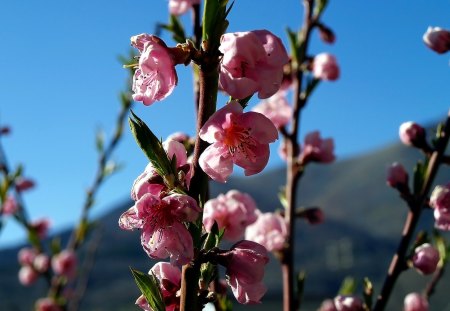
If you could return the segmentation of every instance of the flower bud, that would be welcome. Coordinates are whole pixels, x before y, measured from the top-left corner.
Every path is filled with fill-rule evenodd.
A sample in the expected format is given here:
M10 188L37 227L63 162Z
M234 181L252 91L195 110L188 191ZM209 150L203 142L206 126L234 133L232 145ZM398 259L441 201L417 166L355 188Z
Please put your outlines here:
M289 123L291 119L293 111L287 100L286 95L284 91L279 91L272 96L262 101L251 110L260 113L267 117L277 128L281 128Z
M322 24L319 24L318 27L319 31L319 35L322 41L329 44L333 44L335 42L336 38L334 32L328 27Z
M433 191L431 195L429 205L434 209L435 227L439 229L449 231L450 229L450 184L446 185L437 185Z
M340 74L340 70L336 59L333 55L326 53L320 53L314 57L312 65L312 71L314 78L329 81L333 81L338 79Z
M22 285L27 286L28 286L34 283L37 279L39 275L31 266L25 265L27 266L22 266L19 271L18 278L19 276L19 281Z
M40 253L42 254L39 254L35 257L33 262L33 266L37 272L42 273L46 272L49 268L50 264L50 260L48 256L46 254Z
M16 190L19 192L21 192L34 188L35 184L33 180L24 178L18 178L15 183Z
M361 300L357 297L353 296L340 295L336 297L335 296L334 303L337 311L363 311L363 304Z
M399 129L399 135L402 142L406 145L412 146L416 147L421 148L428 145L427 144L425 138L425 129L416 123L409 121L410 122L406 122L402 123Z
M47 298L41 298L36 301L35 306L35 311L62 311L62 308L51 298L45 297Z
M0 135L6 135L10 134L11 130L10 127L6 126L2 126L4 127L0 127Z
M59 275L63 275L70 278L74 276L76 270L76 266L77 262L75 254L73 251L65 250L63 250L52 258L52 263L51 261L52 268L55 273Z
M404 302L404 311L428 311L429 307L427 299L418 293L410 293L405 297Z
M415 253L412 259L415 269L422 274L426 274L425 275L433 273L436 269L440 259L440 256L438 250L430 244L426 243L421 245L415 249Z
M45 218L44 218L33 222L31 225L34 229L36 232L36 233L40 239L44 239L47 235L49 226L50 226L50 220Z
M394 162L388 169L386 182L390 187L398 189L402 192L404 192L403 190L407 189L408 185L408 174L402 164L398 163L399 162Z
M444 53L450 50L450 33L448 30L442 29L438 27L433 27L429 26L426 32L423 36L423 40L426 45L431 49L436 52L440 54Z
M18 210L18 206L16 201L14 197L12 196L8 196L5 200L2 207L1 212L4 215L11 215L15 214Z
M37 254L35 250L34 249L25 247L26 248L22 248L18 253L18 262L22 265L32 265Z

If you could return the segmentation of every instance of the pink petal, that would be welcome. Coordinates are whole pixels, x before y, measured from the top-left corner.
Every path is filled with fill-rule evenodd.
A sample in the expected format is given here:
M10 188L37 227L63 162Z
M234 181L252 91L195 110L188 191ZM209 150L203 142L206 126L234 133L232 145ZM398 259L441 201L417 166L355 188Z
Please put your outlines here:
M249 146L248 148L253 152L254 156L250 158L239 152L234 155L233 159L235 164L243 168L244 168L244 172L245 176L250 176L258 173L262 171L266 166L268 162L270 153L269 144L259 144L255 146Z
M201 155L199 159L199 164L203 171L211 178L216 181L221 182L226 182L226 180L233 170L233 159L229 153L228 149L221 143L215 143L209 146Z
M143 222L137 215L137 210L135 206L133 206L121 215L119 219L119 226L121 229L128 230L132 230L136 228L142 228Z

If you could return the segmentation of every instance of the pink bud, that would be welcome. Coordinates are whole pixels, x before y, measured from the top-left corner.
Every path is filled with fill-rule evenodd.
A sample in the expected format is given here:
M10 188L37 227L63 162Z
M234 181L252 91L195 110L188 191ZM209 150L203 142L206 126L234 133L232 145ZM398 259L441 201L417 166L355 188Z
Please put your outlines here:
M160 101L170 95L177 83L177 76L174 62L165 43L158 37L146 34L140 34L131 38L132 45L138 49L141 53L139 60L139 65L133 77L133 99L136 101L141 101L146 105L150 105L156 101Z
M334 149L334 142L332 138L325 139L321 139L319 131L314 131L306 135L304 145L302 151L300 155L300 162L304 165L309 162L331 163L335 160Z
M254 242L244 240L234 245L230 251L231 255L226 265L226 273L228 277L228 283L232 290L235 297L239 303L246 304L253 304L258 303L267 290L262 281L264 276L265 265L268 263L269 259L267 252L264 246Z
M32 265L37 254L35 249L29 248L22 248L18 253L18 260L21 265Z
M35 311L62 311L62 308L51 298L45 297L47 298L41 298L36 301L35 306Z
M50 220L45 218L41 219L34 221L31 225L35 230L37 234L40 239L44 239L47 235L50 224Z
M220 85L223 90L236 99L243 99L258 91L258 98L268 98L277 92L280 88L283 77L283 66L289 62L289 57L285 49L281 40L277 36L266 30L257 30L248 32L225 33L221 38L221 43L219 49L223 54L220 70Z
M425 275L433 273L435 271L440 260L440 256L438 250L430 244L426 243L421 245L415 249L415 253L412 259L414 267L416 268L416 270Z
M302 213L302 217L305 218L308 223L312 225L315 225L323 223L325 217L323 212L322 209L321 209L317 207L311 207L313 208L308 208L303 211Z
M282 127L286 125L290 122L292 115L292 108L289 104L287 100L285 92L279 91L272 96L262 101L256 106L251 110L257 112L258 112L264 115L278 128Z
M433 191L431 195L429 204L434 209L435 227L442 230L450 231L450 184L446 185L437 185Z
M176 141L180 143L183 143L190 139L189 138L189 137L186 133L182 132L177 132L173 133L167 137L166 141L172 140Z
M336 38L334 32L329 28L322 24L319 24L319 28L318 26L319 31L319 35L322 41L329 44L333 44L335 42Z
M5 215L11 215L15 214L18 210L18 206L16 201L14 197L12 196L8 196L5 200L2 206L1 212Z
M18 278L19 276L19 281L22 285L27 286L28 286L34 283L37 279L39 275L31 266L25 265L27 266L23 266L20 268Z
M33 266L37 272L42 273L46 272L49 268L50 264L50 260L48 256L46 254L40 253L42 254L39 254L35 257L33 262Z
M410 122L406 122L402 123L399 129L399 135L402 142L406 145L418 147L422 147L425 143L426 145L425 136L425 129L416 123L409 121Z
M76 256L74 252L69 250L64 250L59 253L55 255L52 259L51 265L54 272L59 275L63 275L70 278L74 276L76 271L76 267L77 261Z
M434 51L440 54L444 53L450 50L450 31L437 27L433 27L429 26L426 32L423 36L423 40L428 47Z
M25 191L31 189L35 187L35 185L34 181L30 179L20 178L15 181L16 190L20 192Z
M405 297L404 302L404 311L428 311L429 307L427 299L418 293L410 293Z
M245 232L245 236L246 240L253 241L262 245L269 251L279 251L283 249L287 234L287 230L286 223L283 217L278 214L270 213L263 213L265 214L260 214L255 222L247 227Z
M399 162L395 162L390 166L389 167L387 173L387 178L386 180L388 185L391 187L399 189L405 189L406 186L407 188L408 178L408 174L402 164L398 163Z
M340 70L336 59L333 55L326 53L321 53L315 56L312 64L312 68L313 76L317 79L325 80L329 81L333 81L338 79L340 74Z
M363 305L362 301L358 297L352 296L338 295L340 296L335 297L334 301L335 305L337 311L363 311Z

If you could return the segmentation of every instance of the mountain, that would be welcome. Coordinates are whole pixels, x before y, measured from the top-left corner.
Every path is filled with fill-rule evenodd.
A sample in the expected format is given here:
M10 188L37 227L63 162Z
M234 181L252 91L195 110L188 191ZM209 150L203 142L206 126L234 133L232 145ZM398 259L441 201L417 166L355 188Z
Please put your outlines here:
M350 275L360 282L367 276L375 283L375 294L380 286L400 236L407 208L396 192L385 185L386 169L392 162L399 161L410 169L421 156L415 149L396 144L381 150L328 165L312 165L308 167L300 183L298 194L299 206L321 206L325 212L326 219L323 224L314 227L298 220L296 235L296 268L308 272L305 291L306 300L313 303L304 310L315 310L322 299L334 297L343 278ZM85 296L80 310L139 310L132 305L139 292L132 279L129 266L145 272L154 264L141 249L138 231L132 232L120 230L117 224L120 214L133 204L130 200L125 200L95 222L99 229L92 237L93 245L97 243L95 260ZM26 289L17 282L18 263L16 257L18 247L0 251L0 310L30 310L33 299L45 295L43 282ZM282 168L272 170L247 178L233 178L226 184L213 183L211 187L212 196L237 188L252 195L262 211L272 211L280 207L277 194L285 179L286 173ZM403 298L407 292L420 290L427 279L411 270L401 279L387 310L400 310ZM265 299L270 310L281 309L280 303L281 287L280 269L276 259L272 257L265 279L269 289ZM442 294L450 285L450 278L446 276L432 301L432 310L450 310L447 300ZM432 213L426 213L419 227L428 228L433 226ZM445 167L437 177L437 183L447 183L450 179L450 174ZM67 232L61 235L67 239ZM244 308L236 306L236 311ZM259 305L253 310L261 310ZM84 252L90 251L88 245Z

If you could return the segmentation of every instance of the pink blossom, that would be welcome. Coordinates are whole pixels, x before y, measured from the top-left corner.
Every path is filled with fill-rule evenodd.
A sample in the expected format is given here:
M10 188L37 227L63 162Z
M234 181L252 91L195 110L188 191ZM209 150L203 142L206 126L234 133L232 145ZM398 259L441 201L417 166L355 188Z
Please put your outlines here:
M164 301L166 307L166 311L174 311L179 309L179 302L180 298L176 295L181 286L181 271L177 268L168 263L164 262L159 262L150 269L149 274L153 274L159 281L159 285ZM136 304L144 310L151 310L145 297L142 295L137 299Z
M32 248L25 247L25 248L20 249L18 253L18 262L22 265L32 265L37 254L36 250Z
M193 243L192 238L185 226L182 222L191 222L196 220L200 210L195 200L187 195L176 194L172 194L161 199L161 198L148 193L142 196L129 210L122 214L119 220L119 225L122 229L131 230L135 228L142 229L141 236L141 243L148 256L155 259L162 259L170 256L171 262L178 265L184 264L190 261L193 257Z
M16 201L14 197L12 196L7 196L2 206L1 212L5 215L11 215L15 214L18 210L18 206Z
M292 108L289 104L283 91L279 91L272 96L262 101L256 106L252 110L260 113L264 115L278 128L282 127L288 124L291 119L292 115Z
M446 185L437 185L433 191L431 195L429 204L434 209L435 227L442 230L450 231L450 184Z
M54 256L53 257L51 262L52 268L55 273L59 275L63 275L69 278L71 278L75 275L77 263L77 259L75 253L72 251L68 250L64 250Z
M165 185L161 176L160 177L151 163L149 163L142 174L136 179L132 187L131 194L131 198L136 201L145 194L148 193L159 196L162 190L167 190ZM184 180L183 183L186 188L188 188L193 171L191 165L188 161L185 147L182 143L168 138L163 144L163 148L165 149L168 156L171 159L176 156L178 172L183 171Z
M169 0L169 10L170 14L178 16L183 14L189 10L194 4L199 4L201 0Z
M416 270L425 275L433 273L435 271L440 260L440 256L438 251L435 247L428 243L426 243L421 245L415 249L415 253L412 258L413 264Z
M226 267L226 273L228 277L228 283L232 290L235 297L239 303L246 304L252 304L259 303L262 297L267 290L262 281L264 276L265 265L268 263L269 259L267 252L264 246L254 242L244 240L234 245L230 251L231 255Z
M300 161L303 165L309 162L331 163L335 160L334 149L334 142L332 138L322 139L318 131L314 131L306 135L304 145L302 151L300 155Z
M33 262L33 266L39 273L43 273L47 271L49 268L50 264L50 260L48 256L46 254L40 253L34 258Z
M221 194L216 198L208 201L204 204L203 219L203 223L207 231L210 231L214 223L217 222L219 229L225 229L224 238L230 241L236 241L240 239L244 236L245 228L252 223L256 221L257 217L256 213L257 209L256 204L251 196L245 193L242 193L237 190L230 190L225 195Z
M243 168L246 176L256 174L262 171L268 162L270 152L269 149L269 144L278 138L278 134L277 130L273 124L268 118L257 112L248 112L244 113L240 104L236 101L232 101L224 107L214 113L199 131L200 138L211 144L200 156L199 163L204 172L209 175L212 179L224 183L233 170L233 163Z
M427 299L418 293L410 293L405 297L404 302L404 311L428 311L429 309L429 305Z
M25 265L27 266L22 266L19 271L18 278L19 276L19 281L22 285L27 286L31 285L32 284L36 281L39 276L39 275L31 266Z
M433 27L429 26L426 32L423 36L423 40L426 45L431 49L437 53L442 54L450 50L450 31L437 27Z
M425 143L425 129L421 126L418 124L411 121L407 122L402 123L399 129L399 136L402 142L406 145L420 147Z
M340 295L334 298L334 303L337 311L363 311L363 304L361 300L357 297L349 295L349 296L344 295Z
M36 233L40 239L44 239L47 236L48 230L50 226L50 220L46 218L43 218L32 222L31 226L33 227L36 232Z
M265 30L255 30L257 31L229 33L225 34L221 37L221 43L219 49L224 55L221 64L219 82L221 88L235 99L241 99L249 96L258 91L258 98L268 98L277 92L280 88L283 77L283 66L289 62L289 57L280 39L269 31Z
M173 140L183 144L185 142L189 140L191 138L186 133L182 132L174 132L168 136L166 140Z
M278 214L272 213L264 213L258 215L257 221L248 226L245 232L245 239L248 240L253 241L262 245L269 251L279 251L283 249L287 234L287 230L286 223L283 217Z
M386 181L389 186L395 188L399 188L404 189L402 188L407 187L408 181L408 174L402 164L398 163L399 162L395 162L390 166L389 167L387 173L387 177Z
M45 297L47 298L41 298L36 301L35 306L35 311L60 311L64 310L56 303L56 301L51 298Z
M177 75L175 69L175 64L165 43L159 38L155 36L146 34L142 34L131 37L131 44L140 51L139 65L133 77L133 99L136 101L141 101L146 105L150 105L156 101L162 100L171 94L177 83Z
M312 70L313 76L317 79L331 81L337 80L340 74L340 70L336 59L333 55L326 53L320 53L314 57L312 65Z
M51 298L45 297L47 298L41 298L36 301L35 306L35 311L60 311L64 310L56 303L56 301Z
M336 40L336 37L333 31L329 28L322 24L320 24L318 25L319 35L322 41L329 44L333 44Z
M33 180L24 178L18 178L15 183L16 190L20 192L25 191L31 189L35 187L35 183Z

